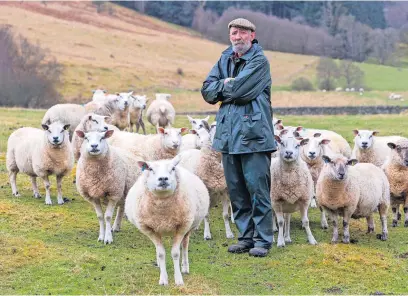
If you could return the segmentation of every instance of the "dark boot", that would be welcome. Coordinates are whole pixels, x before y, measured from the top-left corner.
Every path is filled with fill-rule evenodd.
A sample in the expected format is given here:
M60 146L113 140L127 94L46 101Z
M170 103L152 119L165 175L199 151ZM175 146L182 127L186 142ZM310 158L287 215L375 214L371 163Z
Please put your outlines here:
M254 247L249 250L249 254L250 256L259 257L266 257L268 255L269 251L270 250L265 248L259 247Z
M249 250L253 247L244 244L236 243L238 244L234 244L228 247L228 252L233 253L242 253L249 252Z

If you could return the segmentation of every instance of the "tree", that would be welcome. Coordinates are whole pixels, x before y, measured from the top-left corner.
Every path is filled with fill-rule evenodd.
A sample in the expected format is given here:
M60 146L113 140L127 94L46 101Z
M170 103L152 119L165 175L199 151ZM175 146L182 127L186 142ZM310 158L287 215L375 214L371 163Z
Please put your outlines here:
M320 58L317 67L317 75L318 85L320 89L330 90L334 90L336 86L336 81L339 76L339 70L336 63L331 59L329 58Z
M373 50L372 55L380 64L385 64L391 62L396 62L391 60L397 48L397 44L399 40L399 35L398 31L392 28L388 28L384 30L376 29L371 34L372 46Z
M339 69L339 73L341 77L344 77L346 83L346 87L349 88L354 88L358 89L364 86L363 82L365 73L352 61L347 60L343 60L340 62Z

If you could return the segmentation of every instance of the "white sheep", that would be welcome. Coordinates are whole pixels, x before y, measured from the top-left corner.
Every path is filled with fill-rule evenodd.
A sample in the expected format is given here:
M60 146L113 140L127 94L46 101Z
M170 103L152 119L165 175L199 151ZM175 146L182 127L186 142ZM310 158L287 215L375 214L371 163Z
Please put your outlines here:
M209 194L204 184L198 177L182 167L177 166L180 158L176 155L175 159L152 162L138 162L144 172L130 190L126 198L125 209L126 215L131 223L135 225L142 233L149 237L156 247L156 256L158 265L160 269L159 285L168 285L168 278L165 260L165 251L162 238L166 235L172 235L173 239L171 254L173 260L175 285L184 285L182 273L189 273L188 247L191 232L197 228L208 212L209 204ZM180 244L182 248L181 256L182 267L180 272Z
M330 140L330 142L328 146L333 153L338 153L342 154L346 157L350 157L352 153L352 150L349 144L346 139L339 134L331 130L313 129L306 128L299 131L299 126L297 130L298 130L300 137L314 137L315 134L318 133L324 138Z
M92 97L92 101L99 102L103 102L106 98L107 91L102 89L97 89L92 91L93 95Z
M358 129L352 131L355 135L354 142L354 146L351 158L355 158L361 163L371 163L379 167L383 165L387 157L390 155L391 151L387 144L388 142L392 142L397 141L404 138L397 136L377 137L378 131L364 130L356 130Z
M98 241L102 241L106 244L113 243L112 230L119 232L124 211L124 202L128 192L135 182L141 171L137 164L138 159L121 149L109 146L106 139L113 135L114 130L109 130L104 132L94 131L86 133L77 129L76 133L79 137L84 139L81 152L81 156L77 164L76 177L76 186L78 191L82 197L94 206L99 223L99 234ZM113 227L111 227L111 221L116 205L118 206L116 218ZM104 216L103 214L101 202L107 201L106 211ZM104 217L106 226L104 224Z
M216 121L215 121L211 123L210 128L210 134L211 142L215 141L214 140L215 135L216 131L216 125L217 125Z
M135 125L135 130L137 134L139 132L139 128L142 127L143 133L146 134L145 125L143 121L143 110L145 110L148 99L145 95L141 96L141 95L133 95L129 97L129 131L133 133L133 125Z
M359 88L359 92L362 93L365 91L364 88Z
M349 159L340 154L338 154L332 157L322 156L325 163L318 180L316 191L316 196L318 203L329 215L333 222L333 233L332 242L335 243L338 239L338 215L343 216L343 243L350 243L349 222L351 217L352 219L366 218L368 225L368 233L374 232L374 222L372 214L378 209L380 215L382 226L382 234L378 236L382 240L387 240L388 235L387 224L387 213L390 202L390 186L386 176L381 169L370 163L357 163L357 159Z
M345 90L346 92L350 92L350 88L346 88Z
M227 186L224 174L224 170L221 161L221 153L218 152L212 149L212 144L209 132L204 128L197 130L191 130L197 134L197 136L200 141L200 146L201 150L193 149L185 150L179 154L181 160L180 165L196 175L205 183L210 195L210 207L215 207L221 200L222 204L222 212L227 238L233 238L234 236L231 230L229 222L229 214L228 212L230 205ZM208 216L205 217L204 239L208 240L212 238L210 229Z
M309 243L313 245L318 244L313 236L309 226L308 212L308 208L314 193L313 182L312 177L305 162L299 156L299 148L307 143L309 139L297 139L293 137L287 137L282 139L278 136L274 136L280 147L279 158L273 158L271 162L271 203L277 219L279 230L277 245L279 247L284 247L286 242L291 242L290 233L290 214L299 210L301 215L302 225L306 231Z
M402 95L394 93L391 93L388 98L391 100L403 100L402 97Z
M44 116L42 120L42 124L46 124L48 125L54 122L59 121L65 125L70 125L69 134L70 140L72 140L73 134L75 129L80 122L82 118L86 113L85 109L83 106L76 104L57 104L48 109Z
M85 109L90 113L91 112L101 115L108 116L110 117L110 123L115 126L122 130L129 127L129 97L132 92L129 93L118 93L114 98L110 98L106 99L101 103L91 102L85 105Z
M192 126L192 129L196 130L200 130L198 129L205 127L204 124L205 121L208 125L209 116L206 117L202 119L194 118L190 117L192 116L187 115L187 117L189 121Z
M81 120L81 121L76 128L72 140L72 144L74 156L75 160L78 160L80 156L81 148L83 141L83 139L79 137L76 133L77 130L81 130L85 133L92 131L107 131L109 127L106 121L110 120L110 116L104 116L92 113L87 113Z
M165 129L160 127L158 130L158 134L148 135L143 135L121 131L114 134L108 141L112 145L126 150L132 153L132 154L145 160L156 160L173 158L174 156L178 154L182 142L182 138L181 134L188 130L187 128L167 128Z
M384 171L390 183L390 200L393 214L394 214L392 226L396 227L398 222L399 208L402 203L404 208L405 218L404 226L408 228L408 200L407 196L408 192L408 139L403 139L392 142L388 142L388 145L391 149L391 154L385 162L382 168Z
M57 187L58 193L57 200L60 205L64 203L62 192L62 178L72 170L74 163L72 148L68 134L69 126L58 121L50 124L42 124L43 130L27 127L21 128L13 132L8 139L6 166L9 173L11 187L13 196L20 196L16 184L16 177L18 172L24 173L30 176L35 199L41 197L39 193L36 181L36 177L41 177L44 181L46 191L45 204L51 205L50 188L49 175L56 175Z
M338 87L334 90L337 92L341 92L343 90L342 87Z
M157 129L159 126L164 128L172 126L174 122L176 114L175 110L172 104L168 101L169 95L165 94L156 94L156 99L152 101L147 110L146 113L147 120Z
M180 148L180 152L185 151L191 149L200 149L200 135L205 138L206 136L210 137L210 127L207 121L205 120L200 120L199 124L197 121L193 120L193 121L197 123L192 124L192 129L191 129L189 134L184 135L182 138L182 143ZM200 130L205 130L204 132L200 133L202 131Z

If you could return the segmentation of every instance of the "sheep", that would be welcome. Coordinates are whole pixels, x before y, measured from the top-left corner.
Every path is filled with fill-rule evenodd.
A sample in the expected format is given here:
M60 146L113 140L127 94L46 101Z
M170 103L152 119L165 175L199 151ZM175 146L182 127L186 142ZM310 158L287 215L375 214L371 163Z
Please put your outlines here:
M359 92L362 93L365 91L364 88L359 88Z
M190 130L190 134L187 134L182 137L182 143L180 148L180 152L185 151L191 149L200 149L200 135L205 138L206 138L206 136L210 137L210 127L207 121L203 120L198 124L192 124L192 129ZM204 130L204 132L200 131Z
M223 209L223 217L227 238L233 238L234 236L230 227L228 210L230 206L230 202L223 167L221 163L221 154L211 148L212 144L209 132L203 128L197 131L193 130L191 131L198 133L201 142L200 144L201 150L191 149L184 151L179 154L181 160L180 165L196 175L205 183L210 195L210 207L215 207L221 200ZM204 239L208 240L212 238L210 230L208 215L205 218Z
M349 224L350 218L357 219L366 217L368 225L368 233L374 232L374 223L372 213L378 209L380 215L382 226L382 234L377 236L382 240L387 240L388 236L387 223L387 213L390 203L390 185L384 172L378 167L370 163L360 163L355 159L349 159L340 154L337 154L331 157L323 154L323 159L325 163L318 180L316 190L316 196L318 203L329 215L333 222L333 229L332 244L338 241L338 215L343 216L343 243L350 243Z
M397 136L377 137L378 131L364 130L359 130L355 129L353 132L355 136L354 141L354 146L351 158L355 158L361 163L371 163L379 167L383 165L388 155L390 155L391 151L387 144L388 142L392 142L397 141L404 138Z
M97 114L106 116L110 116L110 123L117 127L121 130L123 130L129 126L129 101L128 97L133 93L131 92L129 93L122 93L118 94L115 98L106 99L101 103L91 102L85 105L86 112L92 112Z
M40 198L36 180L36 176L42 178L44 182L46 191L45 204L52 205L52 201L50 195L50 188L49 175L56 175L57 187L58 192L57 199L59 205L64 204L62 193L62 178L72 170L74 163L72 148L68 135L69 125L61 122L57 121L50 124L42 124L43 131L37 128L25 127L18 129L11 134L8 140L6 165L9 175L13 195L17 197L20 196L16 184L16 178L18 171L30 175L33 192L35 198Z
M398 220L399 208L401 204L404 206L405 219L404 226L408 228L408 200L407 196L408 190L408 138L396 141L386 143L391 150L391 154L382 167L390 183L390 200L393 214L394 214L392 225L393 227L397 227Z
M46 124L49 125L53 122L59 121L66 125L70 125L69 134L69 139L72 141L73 134L75 129L80 122L82 118L86 113L85 109L83 106L76 104L57 104L48 109L45 114L42 120L42 124Z
M346 92L350 92L350 88L346 88L345 90Z
M99 89L97 89L92 91L93 94L92 101L98 102L102 102L106 99L106 95L107 91L105 90Z
M178 154L182 142L182 138L181 134L188 130L187 128L167 128L165 129L160 127L158 130L158 134L148 135L143 135L125 132L121 131L114 134L108 141L111 145L127 150L134 155L148 161L173 158L174 156Z
M341 92L343 90L342 87L338 87L334 90L337 92Z
M104 116L92 113L87 113L81 120L78 126L76 127L72 142L73 151L75 160L78 161L81 153L81 148L83 141L83 139L79 137L76 133L77 129L83 131L84 133L92 131L105 131L109 129L108 124L105 122L110 120L110 116Z
M102 132L98 131L93 131L86 133L77 129L76 134L84 140L81 150L81 156L77 164L76 177L76 186L78 191L83 198L94 206L99 223L99 234L98 241L103 241L105 245L113 242L112 231L119 231L124 211L124 201L129 190L136 181L141 172L137 164L138 159L121 149L114 147L110 147L106 140L111 137L114 131L110 130ZM102 201L107 201L107 207L105 213L105 228L101 203ZM111 221L116 204L118 207L117 214L112 229Z
M188 115L187 116L187 117L189 121L192 126L192 129L197 130L204 127L204 122L206 122L208 127L208 124L209 116L206 117L202 119L194 118L193 118Z
M394 93L391 93L388 98L391 100L403 100L402 97L402 95Z
M127 196L125 204L125 213L129 220L133 224L144 234L149 237L156 247L156 256L158 265L160 269L159 285L168 285L168 278L165 261L165 251L162 239L163 235L173 235L173 242L171 251L174 267L175 285L184 285L182 273L189 273L188 249L190 234L197 228L208 212L209 204L209 194L204 184L196 175L177 165L180 159L178 155L174 159L151 162L137 162L143 171L142 175L132 187ZM180 243L182 247L181 257L182 261L182 267L180 272Z
M351 88L350 89L351 92L355 92L355 88L353 87Z
M328 146L333 153L338 153L342 154L346 157L350 157L352 152L352 150L349 144L346 139L339 134L335 132L329 130L313 129L299 129L299 127L298 126L297 130L299 133L300 137L313 137L317 133L321 134L322 137L330 140L330 142Z
M215 135L216 131L216 125L217 125L216 121L215 121L211 123L210 128L210 134L211 142L215 141L214 140Z
M290 215L295 211L299 210L302 217L302 225L306 231L309 243L313 245L318 244L313 236L309 226L308 213L308 208L313 195L313 180L305 162L299 158L299 147L307 144L308 139L289 137L282 139L278 136L274 136L280 147L280 154L278 158L273 158L271 162L271 189L270 193L272 206L277 218L279 231L278 236L277 247L285 247L285 242L290 243Z
M142 127L143 133L144 134L146 134L145 125L143 121L143 110L146 109L146 105L148 101L146 95L141 96L137 95L133 96L133 95L129 97L129 128L129 132L133 132L133 125L135 125L135 130L137 134L139 132L139 128Z
M157 129L159 126L164 128L172 126L174 122L176 113L174 108L172 104L168 101L169 95L161 94L156 94L156 99L152 101L146 112L146 116L148 121Z

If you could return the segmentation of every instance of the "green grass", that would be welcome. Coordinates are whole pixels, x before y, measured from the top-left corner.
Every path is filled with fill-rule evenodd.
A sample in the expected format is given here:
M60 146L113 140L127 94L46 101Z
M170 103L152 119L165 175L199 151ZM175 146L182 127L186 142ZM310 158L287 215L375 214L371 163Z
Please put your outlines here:
M7 294L315 294L356 294L383 293L406 294L408 290L406 283L408 264L408 242L407 229L401 226L389 229L389 240L385 242L378 241L374 235L365 234L366 224L364 220L352 221L350 228L352 238L359 241L355 244L330 244L331 230L325 231L320 229L319 210L310 209L311 228L319 245L311 246L306 243L306 234L301 228L300 215L294 214L292 221L292 244L283 249L278 249L274 246L267 258L251 258L247 254L233 255L227 252L227 245L234 241L225 238L220 206L212 210L211 225L213 240L203 241L203 226L193 234L190 245L190 275L184 275L185 287L174 287L173 270L169 246L171 241L166 239L167 263L170 287L158 286L159 270L154 266L155 252L153 244L132 225L124 220L122 231L114 236L114 244L107 246L97 242L98 224L93 208L77 192L71 176L64 178L62 193L72 201L62 206L44 206L44 198L39 200L32 198L29 177L18 175L18 185L22 198L12 198L5 165L5 143L12 130L21 126L39 126L44 110L0 109L1 126L0 131L1 148L0 163L0 294ZM407 136L408 123L401 115L377 116L288 116L283 118L285 124L331 129L340 133L351 142L353 128L376 128L384 134L399 134ZM187 125L187 120L183 117L177 117L176 126ZM52 178L52 200L56 202L55 178ZM379 218L376 216L376 232L380 230ZM44 195L44 187L40 184L40 192ZM233 224L233 232L238 234Z
M407 91L408 72L408 68L401 68L379 65L370 64L366 63L358 64L358 65L365 74L365 83L368 88L373 90L390 91Z

